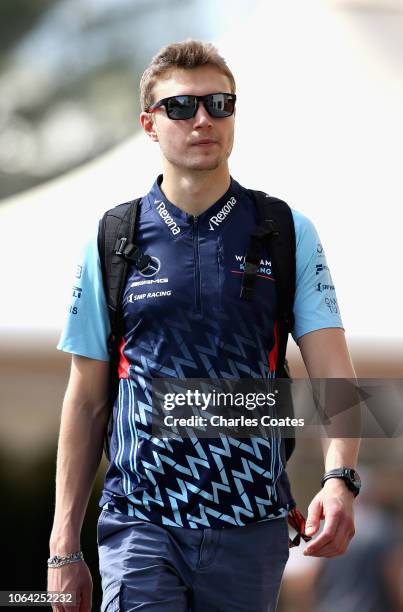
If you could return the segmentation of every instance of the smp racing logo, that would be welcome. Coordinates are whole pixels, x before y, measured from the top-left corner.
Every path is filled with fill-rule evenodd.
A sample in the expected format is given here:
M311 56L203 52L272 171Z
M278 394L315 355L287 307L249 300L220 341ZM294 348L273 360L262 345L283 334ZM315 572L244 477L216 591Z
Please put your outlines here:
M326 284L319 282L315 285L315 290L319 291L317 292L330 291L334 291L335 289L334 285Z
M168 283L169 281L168 277L152 278L160 271L161 263L157 257L151 256L150 261L146 268L139 272L144 279L131 283L130 288L145 287L142 290L147 292L141 293L132 293L128 295L127 300L128 302L133 303L141 300L153 298L159 298L172 295L172 289L164 290L163 286L161 289L155 290L155 285L162 285ZM150 291L146 291L149 287Z
M209 222L209 227L210 231L214 231L216 227L220 225L230 213L234 206L236 205L237 201L235 197L231 197L225 205L221 209L217 214L210 217Z

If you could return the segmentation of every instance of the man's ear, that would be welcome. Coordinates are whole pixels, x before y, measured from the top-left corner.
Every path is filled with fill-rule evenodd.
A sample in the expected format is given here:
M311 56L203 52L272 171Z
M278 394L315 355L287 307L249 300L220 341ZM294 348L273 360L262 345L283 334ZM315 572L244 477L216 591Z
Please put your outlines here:
M154 142L158 142L158 136L156 128L156 124L155 119L153 114L144 111L140 113L139 121L144 131Z

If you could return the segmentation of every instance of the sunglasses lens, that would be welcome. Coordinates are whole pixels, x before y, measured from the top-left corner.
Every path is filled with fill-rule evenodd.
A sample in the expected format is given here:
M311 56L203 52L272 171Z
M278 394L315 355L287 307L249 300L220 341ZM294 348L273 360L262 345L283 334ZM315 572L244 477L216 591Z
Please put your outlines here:
M218 118L223 117L227 117L233 114L235 106L235 96L228 94L222 93L212 94L213 95L208 96L206 105L209 112L211 116Z
M178 95L166 99L165 104L168 117L174 120L182 120L189 119L195 116L198 106L198 100L197 96L191 95ZM234 113L236 95L222 93L218 93L202 97L208 112L211 116L217 118L228 117Z
M196 104L196 100L195 96L187 95L181 96L175 96L168 99L167 104L167 114L170 119L188 119L194 116L195 112Z

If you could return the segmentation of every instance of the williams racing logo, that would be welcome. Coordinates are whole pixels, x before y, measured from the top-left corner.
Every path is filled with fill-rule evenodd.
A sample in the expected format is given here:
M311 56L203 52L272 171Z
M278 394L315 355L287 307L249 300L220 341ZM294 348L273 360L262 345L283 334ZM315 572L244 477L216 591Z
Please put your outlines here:
M210 231L214 231L226 218L230 213L234 206L236 205L237 201L235 197L231 197L225 205L221 209L217 214L210 217L209 222L209 227Z
M260 259L260 265L257 271L257 275L260 276L271 277L272 273L272 265L270 260L264 259ZM245 256L239 255L235 255L236 270L231 270L231 272L243 272L245 268Z

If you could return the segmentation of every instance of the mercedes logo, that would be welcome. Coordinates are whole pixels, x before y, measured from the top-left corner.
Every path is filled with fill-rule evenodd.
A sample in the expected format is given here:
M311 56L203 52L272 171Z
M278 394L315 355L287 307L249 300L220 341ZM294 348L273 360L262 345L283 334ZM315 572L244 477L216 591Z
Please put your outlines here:
M151 256L151 260L147 266L143 271L139 271L140 275L146 278L147 278L151 277L155 275L159 272L161 265L160 261L158 258Z

